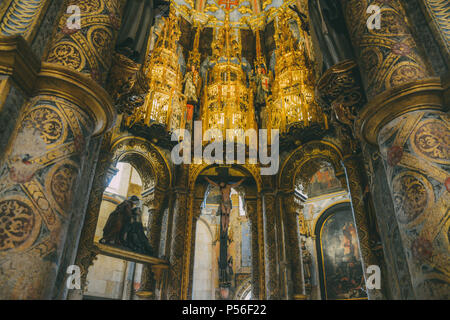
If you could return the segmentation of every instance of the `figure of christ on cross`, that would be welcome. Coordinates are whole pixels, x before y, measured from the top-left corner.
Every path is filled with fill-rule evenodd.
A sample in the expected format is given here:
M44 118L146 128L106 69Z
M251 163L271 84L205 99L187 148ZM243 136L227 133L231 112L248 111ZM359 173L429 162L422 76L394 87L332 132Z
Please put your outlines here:
M237 0L219 0L219 5L225 4L225 9L228 11L230 11L232 5L236 5L235 6L239 5L239 1Z
M241 179L239 182L232 184L228 184L224 181L217 183L213 181L207 177L204 178L212 185L216 187L219 187L221 194L220 208L221 212L221 226L223 234L227 234L229 224L230 214L232 208L231 197L231 189L240 186L246 178Z

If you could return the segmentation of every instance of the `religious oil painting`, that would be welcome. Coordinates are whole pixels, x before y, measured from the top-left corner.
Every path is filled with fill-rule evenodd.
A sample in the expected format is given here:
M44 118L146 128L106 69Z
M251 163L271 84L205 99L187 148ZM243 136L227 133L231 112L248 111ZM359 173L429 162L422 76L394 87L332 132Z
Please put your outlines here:
M320 169L311 177L308 193L309 197L314 197L338 191L342 189L341 185L338 179L336 178L334 169L328 162L322 162Z
M321 261L320 265L321 269L323 289L323 294L327 300L356 299L363 299L367 298L365 291L364 278L362 266L360 258L359 245L355 226L353 220L351 209L348 207L334 212L328 215L325 219L321 227L319 244Z

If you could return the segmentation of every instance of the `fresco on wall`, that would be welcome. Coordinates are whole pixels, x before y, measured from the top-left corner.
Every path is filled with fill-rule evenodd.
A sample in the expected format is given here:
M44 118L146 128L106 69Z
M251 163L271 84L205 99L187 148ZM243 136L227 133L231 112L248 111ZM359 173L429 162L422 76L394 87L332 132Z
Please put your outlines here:
M331 165L327 164L328 163L323 163L321 167L313 176L310 181L310 185L308 189L308 197L314 197L322 195L331 193L342 190L340 181L336 178L334 170Z
M323 277L322 281L324 297L329 300L344 299L366 299L367 296L364 290L364 278L362 266L360 258L359 245L351 211L349 210L341 210L329 215L324 222L321 229L319 243L320 244L321 258L320 266Z

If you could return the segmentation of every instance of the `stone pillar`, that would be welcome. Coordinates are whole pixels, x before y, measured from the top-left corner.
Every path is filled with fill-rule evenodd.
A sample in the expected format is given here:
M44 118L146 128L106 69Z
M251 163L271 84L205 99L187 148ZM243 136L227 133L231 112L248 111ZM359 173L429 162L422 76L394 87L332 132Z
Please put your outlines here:
M376 232L376 228L369 229L368 217L369 213L366 209L369 205L365 200L363 196L363 189L367 184L362 177L364 170L362 166L363 162L362 158L357 155L348 155L343 161L347 177L347 184L351 199L351 203L358 237L361 256L361 263L363 270L364 277L367 284L367 279L368 275L366 271L369 266L374 265L379 266L382 270L381 262L374 253L370 241L370 233ZM372 289L371 290L367 289L366 291L369 299L372 300L385 298L380 287L380 290Z
M357 65L353 60L346 60L328 69L321 78L318 83L319 96L323 106L328 112L339 144L344 155L345 161L349 165L351 177L348 184L345 174L337 175L343 185L349 185L352 196L358 203L353 204L357 217L356 228L360 230L361 235L366 237L363 241L365 248L369 247L371 252L363 251L363 257L366 261L366 265L374 264L375 256L382 271L382 291L384 296L391 298L399 297L396 283L405 277L400 274L402 270L398 270L401 265L400 261L405 259L403 248L390 239L396 238L397 224L394 217L393 203L391 199L388 185L385 181L384 168L381 168L382 174L374 173L372 157L377 157L367 154L368 145L365 141L358 142L355 136L353 121L356 117L356 112L362 108L366 102ZM408 281L403 281L402 286L402 292L408 292ZM374 210L372 210L372 197L375 193L377 204L374 200ZM362 148L365 152L365 160L360 154ZM373 292L369 292L369 297L374 298ZM364 172L363 163L366 163L366 172ZM373 182L376 177L378 183Z
M448 299L450 290L449 286L450 278L448 270L449 260L448 228L449 188L449 144L448 139L450 135L448 115L443 112L449 108L443 102L443 87L439 79L432 78L432 73L417 47L405 17L401 1L343 0L345 14L369 102L359 113L355 124L358 134L369 143L377 145L384 160L386 176L394 202L394 208L410 273L413 290L417 299ZM371 3L381 6L382 30L369 30L366 25L369 15L365 12Z
M80 267L81 275L81 290L73 290L69 292L69 299L74 300L82 299L83 291L85 290L88 270L93 263L97 255L97 251L94 247L94 238L104 191L118 171L116 168L112 167L112 155L110 151L111 147L110 143L111 136L108 132L104 138L101 146L93 180L85 217L78 247L77 255L74 264Z
M193 202L193 218L191 242L190 259L189 279L188 292L188 299L192 299L193 281L194 270L195 260L195 247L197 222L201 214L201 206L204 200L203 198L195 198ZM206 187L196 186L204 191L199 194L205 194Z
M289 296L289 298L293 298L297 300L303 300L307 299L304 285L303 266L303 262L301 256L301 249L299 237L298 218L298 205L295 203L294 194L285 194L280 196L279 201L281 214L284 219L282 220L285 224L285 232L287 237L287 241L286 245L290 267L292 284L292 292Z
M155 189L149 194L142 192L143 202L148 208L149 212L148 229L148 237L150 244L153 248L155 257L159 257L159 251L161 236L163 209L165 194L163 190Z
M174 209L173 224L170 255L169 259L170 267L167 291L167 299L172 300L178 300L182 298L181 292L184 254L186 235L187 216L188 196L185 190L176 190L176 197Z
M78 196L86 182L81 180L91 138L102 134L111 127L116 116L108 93L101 87L108 72L116 35L120 22L121 1L99 1L68 1L81 7L81 30L67 29L66 24L69 15L63 13L52 39L48 54L38 74L33 96L24 107L0 168L0 222L2 233L0 247L0 270L3 275L0 281L0 298L5 299L47 299L51 297L62 254L63 248L69 246L65 242L71 217L77 205L73 200L86 201ZM76 251L76 242L71 249Z
M411 29L407 22L403 6L400 0L385 1L367 0L341 0L347 25L360 69L363 82L369 101L377 95L385 91L416 80L430 77L432 74L428 65L422 57L413 37ZM381 10L381 29L370 30L367 26L367 22L371 14L365 13L370 5L378 5Z
M273 300L279 299L280 295L279 288L279 281L278 266L279 260L277 256L276 225L276 198L274 194L264 193L262 197L263 209L264 237L265 275L266 299Z
M165 257L170 257L171 241L172 234L173 216L174 202L175 196L173 192L174 191L170 191L168 198L167 217L166 228L164 238L162 241L164 241L164 243L163 247L164 251L159 253L161 254Z
M153 249L153 257L159 257L159 246L161 237L162 217L163 212L162 209L164 201L164 194L162 190L156 189L142 192L143 204L147 206L149 211L149 217L147 229L148 231L147 235L150 244ZM143 300L157 299L156 286L155 279L153 275L153 266L144 264L143 267L141 279L141 289L135 294Z
M259 271L261 269L260 262L260 247L258 241L258 234L257 205L257 199L251 199L245 198L246 207L246 211L251 223L251 240L252 262L252 269L251 274L252 280L252 299L257 300L262 299L262 295L260 281L260 277L261 275Z

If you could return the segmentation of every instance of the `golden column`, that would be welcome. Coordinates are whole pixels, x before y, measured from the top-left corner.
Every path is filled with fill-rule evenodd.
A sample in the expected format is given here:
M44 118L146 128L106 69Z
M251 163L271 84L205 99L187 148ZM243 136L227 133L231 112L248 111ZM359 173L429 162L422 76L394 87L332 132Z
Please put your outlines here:
M111 127L116 116L109 96L102 87L110 66L117 31L119 27L123 0L87 0L83 1L68 1L64 5L48 51L34 85L33 95L25 105L0 166L0 269L3 275L0 279L0 299L50 299L56 287L64 286L64 280L56 281L57 275L66 273L61 267L63 251L69 256L76 248L76 243L66 243L70 222L75 214L83 214L77 204L87 202L82 189L89 185L86 176L87 159L92 138L101 135ZM68 5L77 5L81 12L80 29L69 29L67 22L71 14L66 14Z
M432 77L432 72L420 54L405 16L404 9L400 1L342 0L345 16L357 57L369 102L360 112L356 122L357 131L365 141L378 146L384 159L385 169L395 207L395 211L410 272L414 292L418 299L449 299L450 264L448 231L450 226L449 214L450 196L449 162L450 156L450 132L448 115L443 112L448 108L443 102L443 89L440 79ZM371 14L366 12L371 4L381 8L381 28L369 28L367 23L370 19Z

